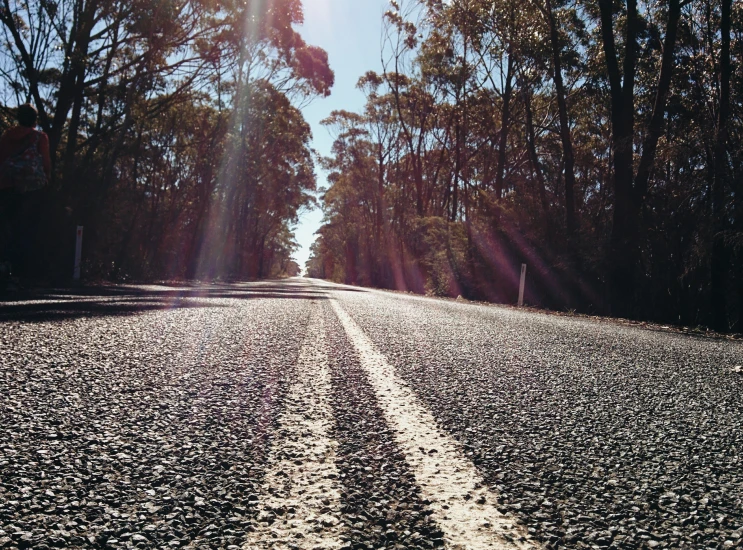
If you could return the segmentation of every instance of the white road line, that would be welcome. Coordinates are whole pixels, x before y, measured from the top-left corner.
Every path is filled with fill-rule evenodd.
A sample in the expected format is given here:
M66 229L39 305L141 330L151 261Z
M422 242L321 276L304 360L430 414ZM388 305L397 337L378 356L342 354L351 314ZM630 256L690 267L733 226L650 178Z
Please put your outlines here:
M404 454L424 497L431 501L432 516L444 533L448 548L466 550L495 549L523 549L541 547L526 537L526 530L513 519L505 516L493 505L494 494L484 486L475 466L464 456L454 439L437 428L434 418L421 403L347 312L333 299L331 303L350 340L358 351L362 368L367 373L387 422L395 432L396 441Z
M249 535L244 549L268 548L285 549L293 548L322 549L330 550L340 548L340 496L338 488L338 472L335 464L336 442L328 437L332 424L332 414L329 402L330 385L324 323L320 306L313 304L307 337L300 352L297 368L297 377L287 396L284 410L279 419L279 433L269 454L267 471L260 500L257 530Z

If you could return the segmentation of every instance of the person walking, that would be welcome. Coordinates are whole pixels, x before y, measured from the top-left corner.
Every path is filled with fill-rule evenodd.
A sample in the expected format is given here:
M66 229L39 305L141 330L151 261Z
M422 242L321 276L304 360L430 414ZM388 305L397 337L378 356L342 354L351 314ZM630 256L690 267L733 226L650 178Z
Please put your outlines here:
M0 209L2 216L3 247L0 251L0 277L27 277L33 274L32 253L36 240L41 212L42 191L51 179L51 165L48 136L43 132L36 129L38 113L32 104L22 104L17 110L18 124L6 130L0 138ZM10 289L16 286L10 282Z

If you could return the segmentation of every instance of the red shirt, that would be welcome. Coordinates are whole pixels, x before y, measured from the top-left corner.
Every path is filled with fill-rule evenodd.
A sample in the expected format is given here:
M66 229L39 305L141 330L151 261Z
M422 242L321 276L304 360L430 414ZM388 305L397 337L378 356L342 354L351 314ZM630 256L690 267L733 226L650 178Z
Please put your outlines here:
M42 157L44 171L49 182L51 178L51 164L49 148L49 142L47 134L43 132L39 132L33 128L21 126L14 126L5 131L0 139L0 166L8 158L22 148L28 136L33 132L37 132L41 135L38 144L38 150Z

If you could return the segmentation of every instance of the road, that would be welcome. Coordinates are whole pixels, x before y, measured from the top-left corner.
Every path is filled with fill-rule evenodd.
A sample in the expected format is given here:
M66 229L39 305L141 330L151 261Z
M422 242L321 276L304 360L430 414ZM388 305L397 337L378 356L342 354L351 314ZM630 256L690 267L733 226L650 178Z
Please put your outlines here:
M304 279L209 286L120 286L42 293L23 301L0 302L0 548L450 548L743 548L743 375L734 369L743 363L743 344L592 320L350 287Z

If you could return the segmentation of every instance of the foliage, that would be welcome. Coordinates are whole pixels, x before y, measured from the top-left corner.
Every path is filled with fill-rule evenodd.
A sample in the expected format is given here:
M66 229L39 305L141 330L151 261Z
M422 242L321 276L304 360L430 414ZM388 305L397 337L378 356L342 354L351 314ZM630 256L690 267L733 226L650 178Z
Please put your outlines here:
M325 51L305 43L293 27L303 22L301 0L139 0L123 2L116 0L9 0L0 7L0 29L5 47L0 55L0 103L5 104L0 122L5 127L8 107L31 100L40 112L40 126L49 135L54 171L38 246L53 274L67 275L75 224L85 226L85 253L88 276L149 278L158 277L262 277L284 273L297 246L290 231L301 209L312 204L315 181L309 128L296 107L318 95L328 95L334 80Z
M331 157L324 161L332 176L324 197L325 221L307 267L310 274L336 280L443 295L515 302L521 262L528 265L526 302L552 308L573 309L687 324L707 324L723 330L743 328L743 61L743 7L728 0L638 4L635 0L584 2L577 0L534 0L525 4L507 0L395 1L386 16L382 74L368 73L358 82L368 101L362 113L334 113L327 122L337 138Z

